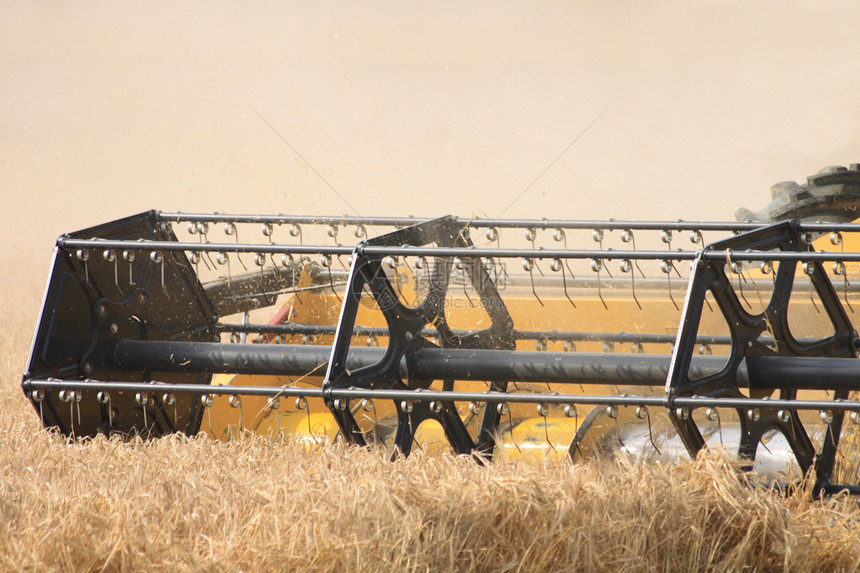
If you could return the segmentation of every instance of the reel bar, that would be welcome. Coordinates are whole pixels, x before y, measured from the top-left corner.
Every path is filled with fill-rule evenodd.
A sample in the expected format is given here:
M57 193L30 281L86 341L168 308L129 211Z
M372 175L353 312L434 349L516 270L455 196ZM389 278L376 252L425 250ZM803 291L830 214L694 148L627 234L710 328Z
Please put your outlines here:
M598 332L548 331L529 331L514 329L511 335L514 340L525 340L532 341L545 340L549 342L599 342L653 344L673 344L676 340L675 335L619 332ZM330 326L296 323L276 325L250 323L246 324L235 324L219 323L213 326L214 332L225 333L303 335L334 335L336 330L336 326ZM728 345L732 343L731 337L726 335L698 335L694 338L697 345ZM389 335L389 330L385 327L373 327L356 325L352 332L354 336L369 336L384 337ZM439 336L438 330L428 328L420 331L420 335L431 338ZM760 339L763 344L771 346L774 344L772 337L764 336ZM808 343L817 340L810 338L797 338L797 342ZM470 331L451 329L455 335L465 335ZM859 339L855 345L860 345Z
M750 221L742 222L686 221L682 220L666 221L584 220L546 219L508 219L468 218L453 216L453 221L467 227L490 228L533 228L539 230L567 229L572 230L589 230L596 229L611 230L680 231L691 230L741 232L757 229L770 223ZM345 216L312 216L245 214L191 213L156 211L158 220L171 223L203 222L210 223L287 224L357 226L355 225L401 227L410 226L432 220L434 217L373 217ZM801 223L800 230L818 233L827 231L860 232L860 225L852 223Z
M630 343L673 344L676 336L667 334L582 332L548 331L529 331L514 329L511 336L516 340L542 340L561 342L607 342ZM219 323L214 326L215 332L255 334L314 335L333 335L337 327L295 323L279 325L257 324L229 324ZM389 330L385 327L356 326L352 331L355 336L389 336ZM725 345L732 343L729 336L700 336L696 338L696 344ZM423 336L432 338L439 335L437 330L428 328L419 332ZM462 336L469 332L464 330L452 329L453 334Z
M610 259L694 261L697 251L674 250L670 251L605 249L601 250L547 249L542 248L524 249L459 247L368 246L360 243L354 247L346 246L228 243L202 243L167 241L131 241L92 239L76 239L62 237L57 240L58 248L71 251L79 249L149 251L224 252L273 254L316 254L338 256L348 256L354 253L374 257L396 256L415 257L481 257L547 259ZM737 261L811 262L818 261L860 262L860 252L760 251L710 250L703 253L701 258L708 261L732 260Z
M400 360L398 369L401 379L528 382L640 386L661 386L665 384L669 369L670 355L465 349L421 348L415 352L415 361L410 369L404 358ZM310 345L227 344L219 343L121 340L113 348L111 359L113 369L131 371L235 373L241 374L302 376L323 374L331 353L331 347ZM759 389L858 389L860 377L860 361L850 358L763 356L754 360L751 378L748 364L741 364L738 370L738 382ZM383 359L386 349L357 346L351 348L346 363L347 370L354 371L375 365ZM726 356L694 356L690 373L697 379L718 374L726 365Z
M268 267L262 272L255 272L209 281L203 285L208 295L219 304L226 301L235 303L250 298L262 298L322 288L345 285L348 278L348 272L340 269L325 269L314 267L310 268L312 281L310 286L299 289L293 285L291 278L294 274L289 269ZM531 279L527 276L514 274L507 276L502 275L497 278L498 283L508 287L529 288L532 284L539 289L548 288L561 289L565 287L570 290L606 288L609 295L616 289L627 295L631 285L630 279L625 277L600 277L599 281L595 278L574 278L554 276L536 276ZM675 289L685 289L689 282L687 278L670 277L666 279L636 279L636 288L642 290L665 290L667 282ZM750 289L770 294L773 286L772 279L747 278ZM853 281L841 289L851 293L860 292L860 282ZM809 283L801 282L794 285L795 292L809 292L812 288ZM454 274L450 279L452 283L460 284L465 280L463 276ZM220 312L221 315L233 314L233 312Z
M44 379L34 378L23 381L22 389L29 394L39 390L66 390L167 393L204 395L325 398L354 400L369 399L419 402L442 401L450 402L503 403L542 403L550 405L566 405L571 404L617 406L643 406L664 407L669 409L719 407L741 409L764 408L775 408L801 411L829 410L839 412L860 412L860 401L844 400L792 400L757 398L726 398L649 396L628 394L618 395L603 395L544 393L509 393L493 391L477 392L418 390L338 388L327 389L289 386L248 386L176 384L156 382L113 382L93 380L64 380L52 378Z

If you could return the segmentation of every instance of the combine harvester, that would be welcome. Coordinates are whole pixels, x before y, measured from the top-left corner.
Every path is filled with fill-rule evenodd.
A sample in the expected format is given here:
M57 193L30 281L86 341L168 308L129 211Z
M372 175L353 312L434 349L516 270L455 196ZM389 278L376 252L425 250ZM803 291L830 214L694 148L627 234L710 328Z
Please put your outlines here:
M379 443L404 456L417 447L508 459L575 459L597 451L618 450L649 459L670 459L711 447L733 448L754 469L783 472L783 482L813 471L819 495L845 489L860 494L860 422L858 336L853 325L860 274L860 225L851 222L860 203L860 165L825 169L802 185L783 183L773 188L773 202L762 212L739 211L741 222L627 221L223 215L152 211L59 237L54 252L52 268L22 388L46 426L73 437L113 434L155 436L178 432L231 439L244 432L292 435L311 444L337 439L360 445Z

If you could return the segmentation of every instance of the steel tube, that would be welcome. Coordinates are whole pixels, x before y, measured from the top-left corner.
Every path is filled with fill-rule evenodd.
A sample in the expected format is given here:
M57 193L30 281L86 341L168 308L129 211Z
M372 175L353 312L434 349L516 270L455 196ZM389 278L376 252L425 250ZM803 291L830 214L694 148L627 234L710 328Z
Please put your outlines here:
M656 386L665 384L671 356L659 354L634 354L448 349L428 348L418 350L411 372L401 363L401 373L419 379L492 380L514 382L584 383L636 386ZM171 372L209 372L268 375L323 375L331 350L329 346L297 345L237 344L121 340L115 346L112 354L113 366L121 370L137 370ZM853 358L763 357L753 362L754 385L758 388L836 389L860 389L860 361ZM384 348L350 347L347 367L352 370L377 363L383 358ZM695 356L691 373L697 378L721 372L726 362L726 356ZM738 371L739 385L750 383L746 365L741 363Z
M669 361L669 355L588 353L491 350L423 349L418 351L411 376L422 379L493 380L517 382L585 383L660 386L665 383ZM195 342L168 342L123 340L116 344L113 354L113 366L119 369L170 372L201 372L269 375L323 375L331 350L329 346L297 345L234 344ZM385 349L356 346L350 348L347 365L350 370L372 365L382 360ZM701 375L718 372L726 359L719 357L701 357L697 364ZM405 362L401 367L402 375L407 375Z
M771 356L763 356L751 361L752 381L757 381L763 384L754 382L756 387L771 388L778 382L780 388L820 390L846 389L853 390L860 389L860 360L849 358L806 357L791 357L787 363L785 357Z

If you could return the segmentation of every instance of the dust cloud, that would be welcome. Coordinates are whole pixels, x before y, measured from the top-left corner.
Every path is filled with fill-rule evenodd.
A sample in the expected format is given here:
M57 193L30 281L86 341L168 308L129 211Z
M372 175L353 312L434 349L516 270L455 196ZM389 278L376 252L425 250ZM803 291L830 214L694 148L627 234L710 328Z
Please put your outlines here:
M860 162L860 61L857 57L856 12L844 5L813 2L556 2L312 3L178 1L174 2L0 3L0 191L2 198L2 315L32 327L48 269L52 243L59 234L152 208L161 210L429 216L445 214L497 216L521 193L505 215L531 217L675 219L731 219L737 207L759 208L769 200L768 186L780 180L802 180L825 165Z

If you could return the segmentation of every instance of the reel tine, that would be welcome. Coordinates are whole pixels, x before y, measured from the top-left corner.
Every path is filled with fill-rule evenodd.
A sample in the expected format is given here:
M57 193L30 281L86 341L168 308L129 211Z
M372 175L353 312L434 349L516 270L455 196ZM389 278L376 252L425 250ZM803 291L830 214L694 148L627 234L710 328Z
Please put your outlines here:
M300 411L302 410L306 411L306 417L308 430L308 434L317 446L322 444L321 438L317 437L313 430L311 419L311 414L308 401L305 396L301 396L295 399L295 407Z
M721 418L718 409L715 407L709 407L706 411L706 418L711 421L716 421L717 423L720 442L721 447L725 447L723 439L722 429L721 424Z
M565 266L561 259L557 258L554 258L550 265L551 270L558 272L559 271L561 272L563 285L564 293L566 297L573 307L574 309L577 308L575 303L571 298L568 289L566 275L565 270Z
M70 422L70 435L74 437L74 424L73 407L71 403L71 398L68 390L61 390L58 394L58 399L62 402L68 402L70 406L69 416Z
M496 248L500 248L500 229L497 227L490 227L485 231L485 235L488 241L496 241Z
M76 252L76 256L78 260L82 262L85 273L85 281L88 285L90 281L89 276L87 261L89 258L89 251L86 249L78 249Z
M536 351L547 351L548 347L548 340L546 336L540 336L536 344ZM548 383L547 385L548 389L549 387Z
M326 232L327 236L332 239L333 243L338 244L337 239L339 232L339 227L337 223L332 223L328 225Z
M538 263L539 259L534 263L535 268L537 269L541 276L541 277L545 277L545 275Z
M525 232L526 239L531 243L531 248L534 249L536 248L535 243L537 233L535 227L528 227ZM534 263L533 259L529 259L537 269L541 276L545 276L542 270ZM531 273L531 269L527 269L530 273Z
M423 255L419 255L415 261L415 268L424 271L424 278L421 280L425 281L428 293L429 293L432 286L432 280L429 265L427 259ZM413 276L415 283L416 297L421 292L423 292L423 285L418 285L418 277Z
M162 290L168 300L171 300L169 289L166 288L165 277L166 257L162 252L156 251L150 255L154 263L160 265L161 284Z
M822 410L819 415L822 420L826 425L830 440L835 443L832 426L833 426L833 415L832 411L826 410Z
M568 449L568 459L573 461L575 451L579 453L582 458L584 454L580 448L579 445L580 440L578 435L579 431L578 411L574 402L569 404L565 405L564 410L566 416L574 418L574 437L571 444Z
M81 399L84 397L80 390L75 390L75 400L74 398L75 405L75 409L78 415L78 425L81 426Z
M110 249L103 250L102 256L105 261L109 263L113 263L114 269L114 280L115 286L118 292L123 292L119 285L118 274L118 261L116 255L114 251Z
M212 426L211 407L214 403L214 395L210 394L203 394L200 399L202 404L206 408L208 416L208 423L209 433L214 436L214 431Z
M274 227L271 222L267 222L263 224L261 232L267 239L269 244L273 244L273 237Z
M203 251L204 255L203 261L208 271L212 271L217 268L211 257L209 251Z
M262 253L257 253L254 258L255 265L259 267L260 273L260 292L265 294L265 275L264 268L266 264L266 256Z
M620 427L617 420L619 415L619 407L616 405L610 405L606 407L606 415L610 417L615 422L616 436L618 441L622 448L626 447L624 443L621 438L620 431Z
M135 251L131 250L123 250L122 255L123 260L128 263L129 271L129 286L135 286L135 283L133 275L133 264L135 260ZM199 275L199 273L195 268L195 273Z
M32 399L39 404L39 415L42 426L45 425L43 405L45 394L43 390L36 390L31 393Z
M554 234L554 238L558 241L563 241L564 250L568 250L566 235L563 228L558 228ZM570 267L567 258L563 262L563 263L569 273L570 273L571 279L575 279L575 275Z
M592 271L596 272L597 278L597 284L598 296L601 302L604 307L604 309L608 310L608 306L603 297L602 293L602 289L600 273L603 267L602 261L599 259L591 259L591 265Z
M650 413L647 407L643 405L637 406L636 414L639 419L643 419L643 418L647 420L649 436L649 441L651 445L654 449L657 452L658 456L663 456L659 448L656 444L653 436L652 421L651 423Z
M302 304L298 286L296 279L296 263L292 255L288 253L284 253L281 258L281 265L285 267L289 266L291 275L291 280L290 284L292 289L293 296L295 296L298 303Z
M701 230L697 229L692 229L690 233L690 242L694 245L704 245L704 239Z
M236 244L239 245L238 229L234 223L230 222L225 225L224 230L225 234L229 236L234 236ZM238 260L247 273L248 269L244 262L241 258L240 253L237 252L236 255Z
M553 452L557 451L549 436L548 427L548 420L549 408L543 403L538 403L537 408L538 413L543 419L543 424L546 442L553 451Z
M202 222L197 222L195 226L196 231L199 236L199 240L203 245L209 243L208 238L208 229L209 231L208 223ZM218 268L212 260L211 256L208 250L204 252L204 263L207 267L207 270L214 270Z
M511 441L518 452L522 453L522 450L516 441L513 430L514 430L514 427L511 410L510 406L506 403L502 402L496 405L498 414L501 416L508 415L508 420L510 436Z
M397 257L386 257L393 260L390 267L394 275L392 282L397 293L398 299L405 305L409 306L415 302L414 297L412 303L408 301L402 287L403 284L408 284L408 279L402 277L401 273L399 270L402 262L411 272L411 268L407 262L405 257L401 260Z
M743 288L743 283L747 282L746 278L744 275L744 270L743 261L738 261L730 263L730 268L732 273L737 275L738 278L737 282L738 284L737 288L739 296L748 309L752 309L752 306L746 298ZM730 250L727 250L727 258L729 258Z
M574 418L574 424L575 432L577 432L579 428L578 419L578 411L574 403L571 403L564 406L564 413L566 417L570 418L570 417Z
M621 236L622 242L627 243L631 243L633 251L636 251L635 237L632 229L623 229ZM639 272L643 279L647 279L646 274L642 270L637 260L634 261L634 265Z
M815 284L813 279L813 275L815 271L815 264L811 262L807 261L802 264L803 271L807 276L809 280L810 284L810 301L817 314L821 314L817 304L816 304L814 295L815 289Z
M412 420L413 403L407 400L403 400L398 403L395 400L395 406L397 410L397 416L398 418L396 436L392 447L391 460L396 459L398 455L403 453L398 443L408 435L410 443L404 444L409 446L418 445L416 441Z
M402 260L403 263L409 271L410 273L414 272L411 265L410 265L408 261L408 257L404 256ZM340 257L338 254L338 259L340 259Z
M232 289L232 278L230 260L229 256L226 252L222 251L217 254L216 260L222 266L226 265L227 272L228 284Z
M279 416L280 400L278 396L273 396L268 399L267 404L267 408L271 411L273 410L275 414L276 426L277 431L276 433L276 437L280 437L281 433L280 421Z
M833 275L840 276L843 278L843 295L844 301L850 312L853 312L853 308L848 297L848 289L850 285L844 263L839 261L833 263Z
M671 230L666 229L661 232L661 239L667 246L667 250L672 251L671 244L673 238L673 234ZM672 267L675 272L679 278L683 278L679 270L673 265Z
M374 422L373 426L374 438L376 443L381 443L381 437L379 429L379 424L378 415L376 410L375 405L372 399L365 399L363 409L364 407L365 412L371 411L373 412Z
M455 269L461 273L463 278L463 292L469 304L470 308L475 308L476 306L474 302L468 293L468 287L469 280L466 268L466 265L470 265L474 264L473 261L464 264L460 257L455 257L453 262ZM399 290L399 283L398 288Z
M535 287L533 272L535 265L535 261L531 258L523 258L523 269L529 272L532 293L537 300L541 306L546 306L545 305L537 293Z
M275 259L275 255L273 251L269 257L274 270L276 275L280 276L280 270Z
M72 431L72 435L75 435L75 414L74 407L75 409L74 399L69 400L69 421L71 424ZM78 424L80 427L81 423L80 414L80 410L78 410ZM72 390L73 395L74 394L75 390Z
M600 250L604 250L603 244L604 234L604 230L599 228L593 229L592 236L593 240L598 243ZM612 274L608 267L605 270L610 278L614 278Z
M290 235L295 238L298 238L299 245L303 245L303 235L301 225L297 223L292 223L288 231Z
M340 304L342 302L341 298L334 287L333 280L333 276L331 271L331 267L332 261L331 256L327 254L323 254L321 257L321 266L327 269L330 290L334 294Z
M844 262L839 261L834 263L834 274L843 276L843 294L846 305L853 314L853 308L848 297L848 290L850 285ZM841 232L833 232L830 236L830 242L835 246L840 246L840 252L844 254L844 244Z
M239 412L239 417L237 429L237 437L242 435L244 429L243 420L243 406L241 396L237 394L231 395L228 399L228 404L233 408L238 408Z
M635 279L635 274L632 269L632 264L630 259L622 259L620 263L620 269L622 273L630 273L631 279L631 286L632 296L639 310L642 310L642 306L638 299L636 294Z
M667 280L667 287L670 300L675 308L677 310L681 310L674 298L671 285L671 274L674 267L672 261L668 259L664 259L661 263L661 270L666 274Z
M146 407L148 405L149 397L147 392L138 392L135 396L135 402L142 408L144 430L146 431L148 427Z

